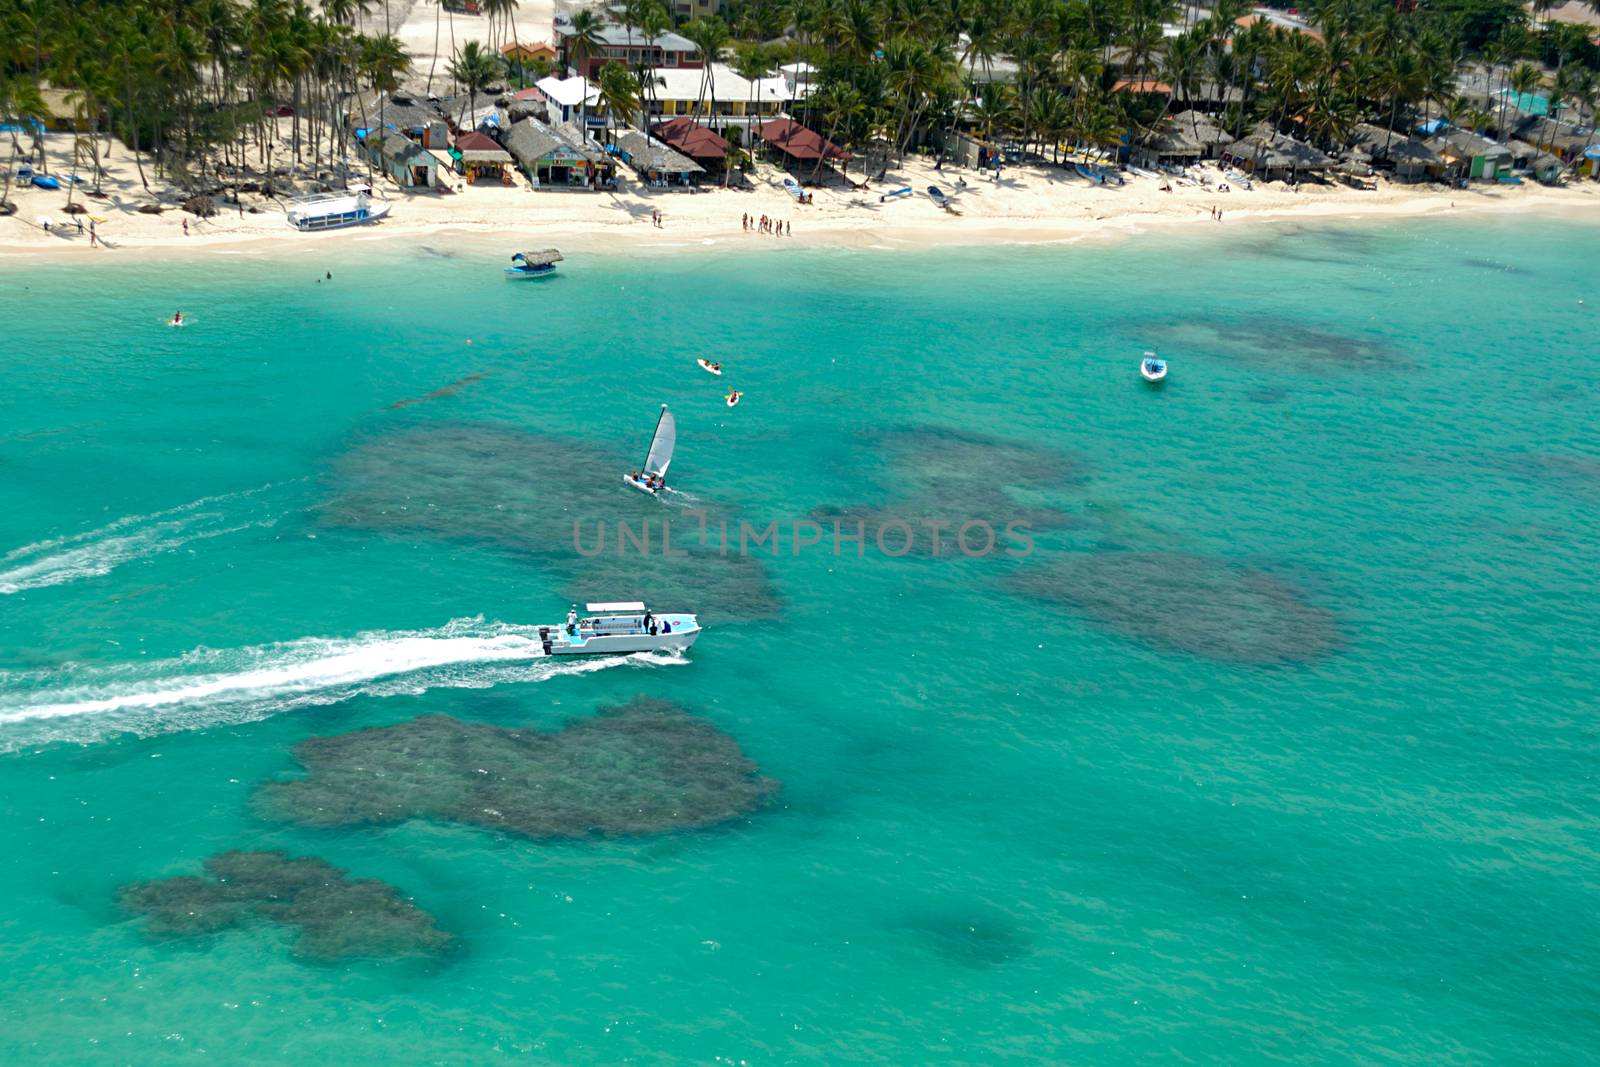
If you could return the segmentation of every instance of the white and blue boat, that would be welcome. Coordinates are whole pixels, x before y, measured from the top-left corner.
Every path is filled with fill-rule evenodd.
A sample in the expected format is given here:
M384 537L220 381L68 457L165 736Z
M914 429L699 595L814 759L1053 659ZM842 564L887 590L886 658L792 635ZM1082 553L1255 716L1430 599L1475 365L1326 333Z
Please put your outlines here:
M558 250L552 248L535 251L515 253L511 258L514 265L504 268L505 277L512 279L526 279L543 278L553 276L556 269L555 264L564 258Z
M294 199L287 212L288 222L297 229L306 232L349 227L380 220L388 214L391 205L386 201L372 199L370 187L364 184L351 184L347 191L315 194Z
M946 210L952 210L953 206L953 202L949 196L937 186L929 186L927 189L927 194L933 201L936 205Z
M644 652L681 652L687 650L702 633L696 615L687 613L654 613L642 601L589 603L585 605L587 615L580 618L574 605L563 624L537 628L545 655L623 655Z
M1147 383L1156 384L1162 382L1168 374L1168 363L1152 351L1145 351L1141 360L1140 367L1141 376Z

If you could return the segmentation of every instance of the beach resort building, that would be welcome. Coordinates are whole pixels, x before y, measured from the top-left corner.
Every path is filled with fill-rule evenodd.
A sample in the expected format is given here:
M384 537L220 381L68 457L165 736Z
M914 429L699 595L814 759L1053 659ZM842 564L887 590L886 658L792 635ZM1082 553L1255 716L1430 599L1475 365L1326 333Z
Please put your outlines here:
M501 144L536 189L598 189L611 179L613 169L611 161L600 147L573 124L549 125L530 117L519 120L503 133Z
M523 91L534 94L532 98L545 101L549 122L558 124L577 121L581 115L594 116L601 113L600 104L601 95L599 89L583 77L571 77L563 79L549 76L537 81L532 89Z
M590 57L578 73L591 80L595 79L600 68L610 61L619 61L631 67L646 65L658 69L699 68L703 65L696 46L688 38L669 32L647 39L637 30L615 25L607 25L597 32L598 48L596 54ZM558 13L553 24L557 45L569 66L575 66L566 45L572 29L570 17L564 13Z
M783 75L753 80L742 77L726 64L716 63L709 72L699 69L657 70L658 81L646 105L652 118L669 119L680 116L699 116L704 124L724 134L731 130L739 131L741 140L748 142L747 132L751 127L778 116L790 108L810 88Z
M633 168L647 185L659 188L689 188L695 186L705 171L704 167L673 149L660 140L635 129L628 129L616 135L615 142L618 158Z

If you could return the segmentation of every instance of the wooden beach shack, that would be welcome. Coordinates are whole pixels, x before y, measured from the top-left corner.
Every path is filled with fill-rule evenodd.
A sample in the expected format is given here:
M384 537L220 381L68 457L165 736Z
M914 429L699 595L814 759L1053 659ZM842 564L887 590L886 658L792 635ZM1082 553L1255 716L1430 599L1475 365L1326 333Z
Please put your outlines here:
M1443 160L1436 151L1421 140L1406 135L1404 131L1390 131L1383 127L1368 123L1357 123L1345 140L1350 151L1370 161L1374 167L1391 170L1396 181L1419 182L1441 174L1445 165Z
M1495 180L1500 174L1510 172L1513 152L1504 146L1468 130L1447 128L1427 139L1426 143L1460 179Z
M1135 144L1132 156L1134 162L1143 165L1186 165L1214 157L1220 147L1232 141L1232 137L1214 123L1211 117L1190 108L1179 114L1162 119L1142 138Z
M469 183L480 183L506 185L512 184L510 171L514 164L512 156L497 142L485 133L475 130L459 135L452 154L456 160L457 170L464 175Z
M612 164L605 154L577 128L569 124L548 125L528 116L513 124L502 136L502 145L528 177L536 189L597 189L611 178Z
M648 185L656 187L692 188L706 170L699 164L676 151L661 141L647 137L642 131L629 129L616 134L615 145L619 157L630 165Z
M1318 174L1329 170L1336 164L1332 158L1310 145L1278 132L1269 122L1263 121L1248 135L1226 146L1220 155L1223 160L1266 180L1294 180L1303 174Z
M393 129L368 131L361 142L362 152L373 166L402 188L435 188L438 184L439 159L421 145Z

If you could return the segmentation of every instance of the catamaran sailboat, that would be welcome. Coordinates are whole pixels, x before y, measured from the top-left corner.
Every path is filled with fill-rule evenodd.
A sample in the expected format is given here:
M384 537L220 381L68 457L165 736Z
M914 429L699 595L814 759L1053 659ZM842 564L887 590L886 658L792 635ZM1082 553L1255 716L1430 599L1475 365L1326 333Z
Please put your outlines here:
M587 655L626 654L640 652L680 652L689 648L701 634L696 615L684 613L658 614L650 611L643 602L586 603L587 616L579 619L575 605L570 611L564 624L538 627L538 631L545 655Z
M635 489L655 495L665 488L665 475L670 464L675 446L675 420L664 403L643 466L640 470L624 476L624 481Z

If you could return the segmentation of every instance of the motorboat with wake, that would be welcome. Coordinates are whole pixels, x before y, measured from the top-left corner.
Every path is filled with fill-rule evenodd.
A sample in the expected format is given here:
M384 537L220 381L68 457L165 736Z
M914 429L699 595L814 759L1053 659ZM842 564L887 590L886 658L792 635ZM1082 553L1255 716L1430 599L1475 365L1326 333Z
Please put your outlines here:
M682 652L692 646L701 632L696 615L685 613L654 613L642 602L602 602L585 604L586 615L580 618L575 604L563 624L537 627L545 655L622 655L643 652Z
M1147 383L1156 384L1162 382L1168 374L1168 363L1152 351L1145 351L1141 360L1140 367L1141 376Z
M660 415L642 469L623 476L623 480L633 488L654 495L666 488L664 479L675 449L675 421L666 404L662 404Z
M545 278L553 276L556 270L555 264L564 258L557 249L550 248L536 251L515 253L511 258L513 264L503 269L506 278L515 280Z

